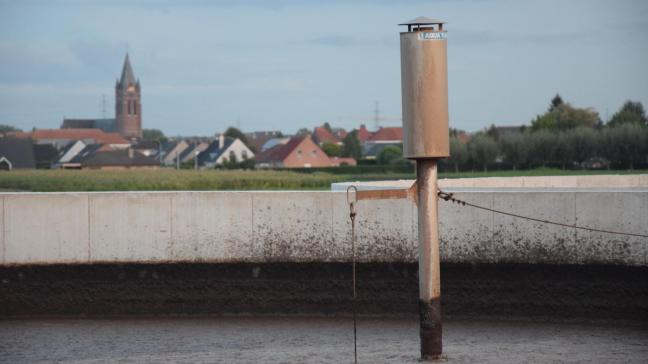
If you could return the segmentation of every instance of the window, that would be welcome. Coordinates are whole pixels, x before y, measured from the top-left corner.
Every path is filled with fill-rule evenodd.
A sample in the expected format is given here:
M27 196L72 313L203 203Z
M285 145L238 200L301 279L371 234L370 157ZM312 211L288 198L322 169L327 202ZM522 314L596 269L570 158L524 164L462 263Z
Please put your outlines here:
M129 101L127 101L127 114L130 115L131 115L131 102Z
M137 102L135 101L133 101L133 114L136 115L137 115Z
M316 156L317 154L317 150L312 150L312 153L311 151L312 156Z
M248 155L246 150L243 150L241 154L242 154L242 158L245 160L246 159L248 159Z
M233 150L229 152L229 157L230 161L234 161L236 160L236 156L234 151Z

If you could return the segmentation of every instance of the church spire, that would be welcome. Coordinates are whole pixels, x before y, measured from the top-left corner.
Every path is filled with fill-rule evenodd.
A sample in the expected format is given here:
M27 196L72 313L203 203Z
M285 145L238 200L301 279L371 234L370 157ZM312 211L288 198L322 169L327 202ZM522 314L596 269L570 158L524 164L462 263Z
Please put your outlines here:
M135 85L136 83L135 76L134 78L134 73L131 66L128 53L127 52L125 59L122 71L122 73L120 81L120 85L122 88L127 87L131 84Z

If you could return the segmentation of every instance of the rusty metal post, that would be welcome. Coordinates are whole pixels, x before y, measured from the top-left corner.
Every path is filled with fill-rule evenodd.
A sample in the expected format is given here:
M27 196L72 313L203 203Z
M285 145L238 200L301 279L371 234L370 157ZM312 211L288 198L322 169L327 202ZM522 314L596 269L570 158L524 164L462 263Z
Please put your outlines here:
M440 276L440 257L438 223L437 176L437 161L433 159L418 159L416 163L418 194L419 273L419 302L420 324L421 360L431 360L439 358L442 353L442 338Z
M404 157L416 160L418 193L419 273L419 296L421 360L437 360L442 355L442 337L440 293L440 257L438 223L437 184L437 160L449 156L449 144L447 66L447 33L442 26L445 22L425 17L420 17L398 25L406 25L408 30L400 33L402 99L404 146Z

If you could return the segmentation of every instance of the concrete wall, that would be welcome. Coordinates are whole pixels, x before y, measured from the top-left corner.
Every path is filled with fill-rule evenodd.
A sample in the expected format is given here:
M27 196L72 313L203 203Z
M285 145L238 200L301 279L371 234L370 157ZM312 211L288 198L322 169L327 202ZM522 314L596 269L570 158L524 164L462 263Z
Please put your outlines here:
M2 265L27 264L111 262L324 262L347 261L350 256L350 225L345 194L332 192L226 192L37 193L0 193L0 241ZM648 239L588 232L527 221L440 201L442 260L446 262L492 263L497 262L527 263L648 265ZM628 190L588 192L560 190L528 191L486 191L472 192L463 190L455 195L460 198L484 206L555 221L644 234L648 234L648 190ZM359 201L357 222L358 252L360 261L387 262L411 262L416 260L417 235L416 206L407 200Z
M634 175L590 175L556 176L512 177L457 178L439 179L439 187L445 189L474 188L496 188L500 189L505 188L511 189L516 188L577 188L581 189L592 188L648 188L648 174L636 174ZM345 191L349 185L362 186L363 189L408 188L416 181L412 180L375 181L367 182L344 182L334 183L330 186L332 191Z

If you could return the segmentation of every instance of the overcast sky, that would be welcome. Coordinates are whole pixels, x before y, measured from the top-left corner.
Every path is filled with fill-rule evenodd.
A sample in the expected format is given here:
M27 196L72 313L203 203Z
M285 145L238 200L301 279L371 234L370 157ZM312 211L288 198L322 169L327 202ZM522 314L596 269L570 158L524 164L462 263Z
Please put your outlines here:
M58 128L62 119L102 117L102 95L106 97L106 117L114 117L114 84L121 71L125 52L129 52L136 76L142 83L144 128L160 128L168 135L210 135L238 123L244 131L276 129L291 133L302 127L312 127L325 121L350 129L365 121L371 127L375 100L383 117L399 117L401 113L398 23L422 15L447 20L451 127L475 131L492 124L505 125L524 124L547 108L550 98L557 92L574 105L594 107L604 119L614 113L627 98L648 104L648 1L593 0L395 1L206 1L60 1L0 0L0 122L23 128ZM399 121L384 121L383 126L400 125Z

